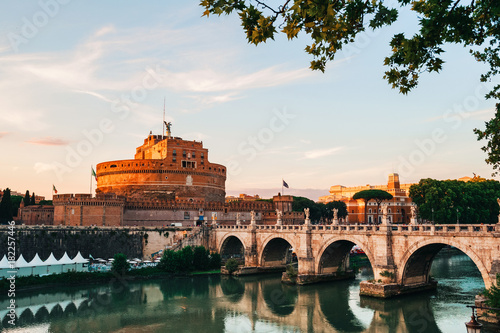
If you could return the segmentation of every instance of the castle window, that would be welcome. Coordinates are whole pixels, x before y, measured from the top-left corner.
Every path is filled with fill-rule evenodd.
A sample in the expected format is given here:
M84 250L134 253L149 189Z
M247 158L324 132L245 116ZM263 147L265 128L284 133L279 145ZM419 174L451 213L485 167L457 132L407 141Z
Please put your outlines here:
M192 154L192 158L195 158L196 157L196 153L194 151Z
M176 158L175 155L172 159L173 162L176 162Z
M202 151L201 155L201 159L204 159L204 153Z
M204 160L201 160L200 164L201 163L203 166L204 164Z
M196 162L192 161L182 161L182 167L189 168L195 168L196 166Z
M186 152L184 149L183 154L183 158L186 158Z
M118 166L114 164L109 167L111 168L115 168Z
M174 156L178 155L176 153L176 151L174 148L172 155Z

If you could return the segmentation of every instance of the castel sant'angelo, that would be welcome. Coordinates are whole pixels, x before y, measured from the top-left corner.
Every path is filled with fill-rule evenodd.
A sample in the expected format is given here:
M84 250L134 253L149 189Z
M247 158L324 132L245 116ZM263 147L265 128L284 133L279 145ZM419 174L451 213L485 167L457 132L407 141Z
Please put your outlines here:
M283 222L289 224L298 223L303 217L303 213L291 212L292 197L277 195L272 200L232 200L226 203L225 196L226 166L209 162L208 157L208 149L203 147L203 142L185 140L171 135L171 124L167 123L166 135L154 135L150 133L142 145L136 148L134 159L119 160L99 163L96 168L97 184L96 195L86 194L66 194L54 195L53 200L54 208L53 225L90 226L170 226L171 224L189 226L215 221L220 224L231 223L250 224L251 211L255 211L258 224L276 224L276 209L283 211Z

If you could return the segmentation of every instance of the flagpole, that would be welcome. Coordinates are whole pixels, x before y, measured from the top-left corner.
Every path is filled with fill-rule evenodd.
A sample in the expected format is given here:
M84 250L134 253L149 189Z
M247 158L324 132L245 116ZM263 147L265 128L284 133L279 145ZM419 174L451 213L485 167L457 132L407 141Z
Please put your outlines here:
M284 188L283 184L285 183L283 183L284 181L282 177L282 192L281 192L283 196L284 194Z
M93 172L92 171L93 169L91 165L90 181L90 194L92 198L92 180L93 174L92 174Z

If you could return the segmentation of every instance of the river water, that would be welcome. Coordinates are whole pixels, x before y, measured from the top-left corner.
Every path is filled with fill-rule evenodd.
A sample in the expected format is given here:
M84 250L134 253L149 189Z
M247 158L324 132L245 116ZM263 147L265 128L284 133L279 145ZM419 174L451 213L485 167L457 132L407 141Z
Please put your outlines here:
M484 288L479 272L469 258L457 251L444 249L435 259L430 273L439 283L437 291L411 295L387 300L382 300L359 296L359 282L372 278L371 268L362 268L355 280L326 283L299 287L280 284L280 275L264 275L239 278L222 277L218 275L174 278L170 279L135 282L117 280L108 284L85 287L62 287L16 295L16 301L18 318L15 327L8 327L5 309L8 299L0 297L0 313L2 320L1 332L55 332L115 332L119 333L140 332L264 332L268 333L301 332L307 333L318 332L404 332L427 333L440 332L447 333L466 332L464 323L469 320L471 311L464 305L473 304L474 296ZM482 332L495 332L490 329Z

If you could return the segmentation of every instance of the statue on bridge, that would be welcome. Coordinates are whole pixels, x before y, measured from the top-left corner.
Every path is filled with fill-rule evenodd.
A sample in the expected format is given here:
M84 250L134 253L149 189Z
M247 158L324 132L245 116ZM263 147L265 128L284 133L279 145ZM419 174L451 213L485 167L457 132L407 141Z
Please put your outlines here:
M412 205L410 208L411 212L410 219L410 224L417 224L417 207L416 205Z
M238 211L236 214L236 225L240 225L241 224L240 219L240 214Z
M305 218L305 224L308 225L310 224L310 209L308 208L304 208Z
M276 225L277 224L278 225L282 225L282 220L283 212L278 209L276 209L277 221Z
M250 213L251 217L251 225L255 225L256 223L256 218L255 220L256 214L254 210L253 209Z
M388 213L388 209L389 205L387 204L382 204L382 208L381 206L382 212L382 224L385 225L389 224Z
M338 211L340 211L336 208L334 208L332 209L333 213L333 219L332 223L335 225L338 225L339 224L338 217Z

